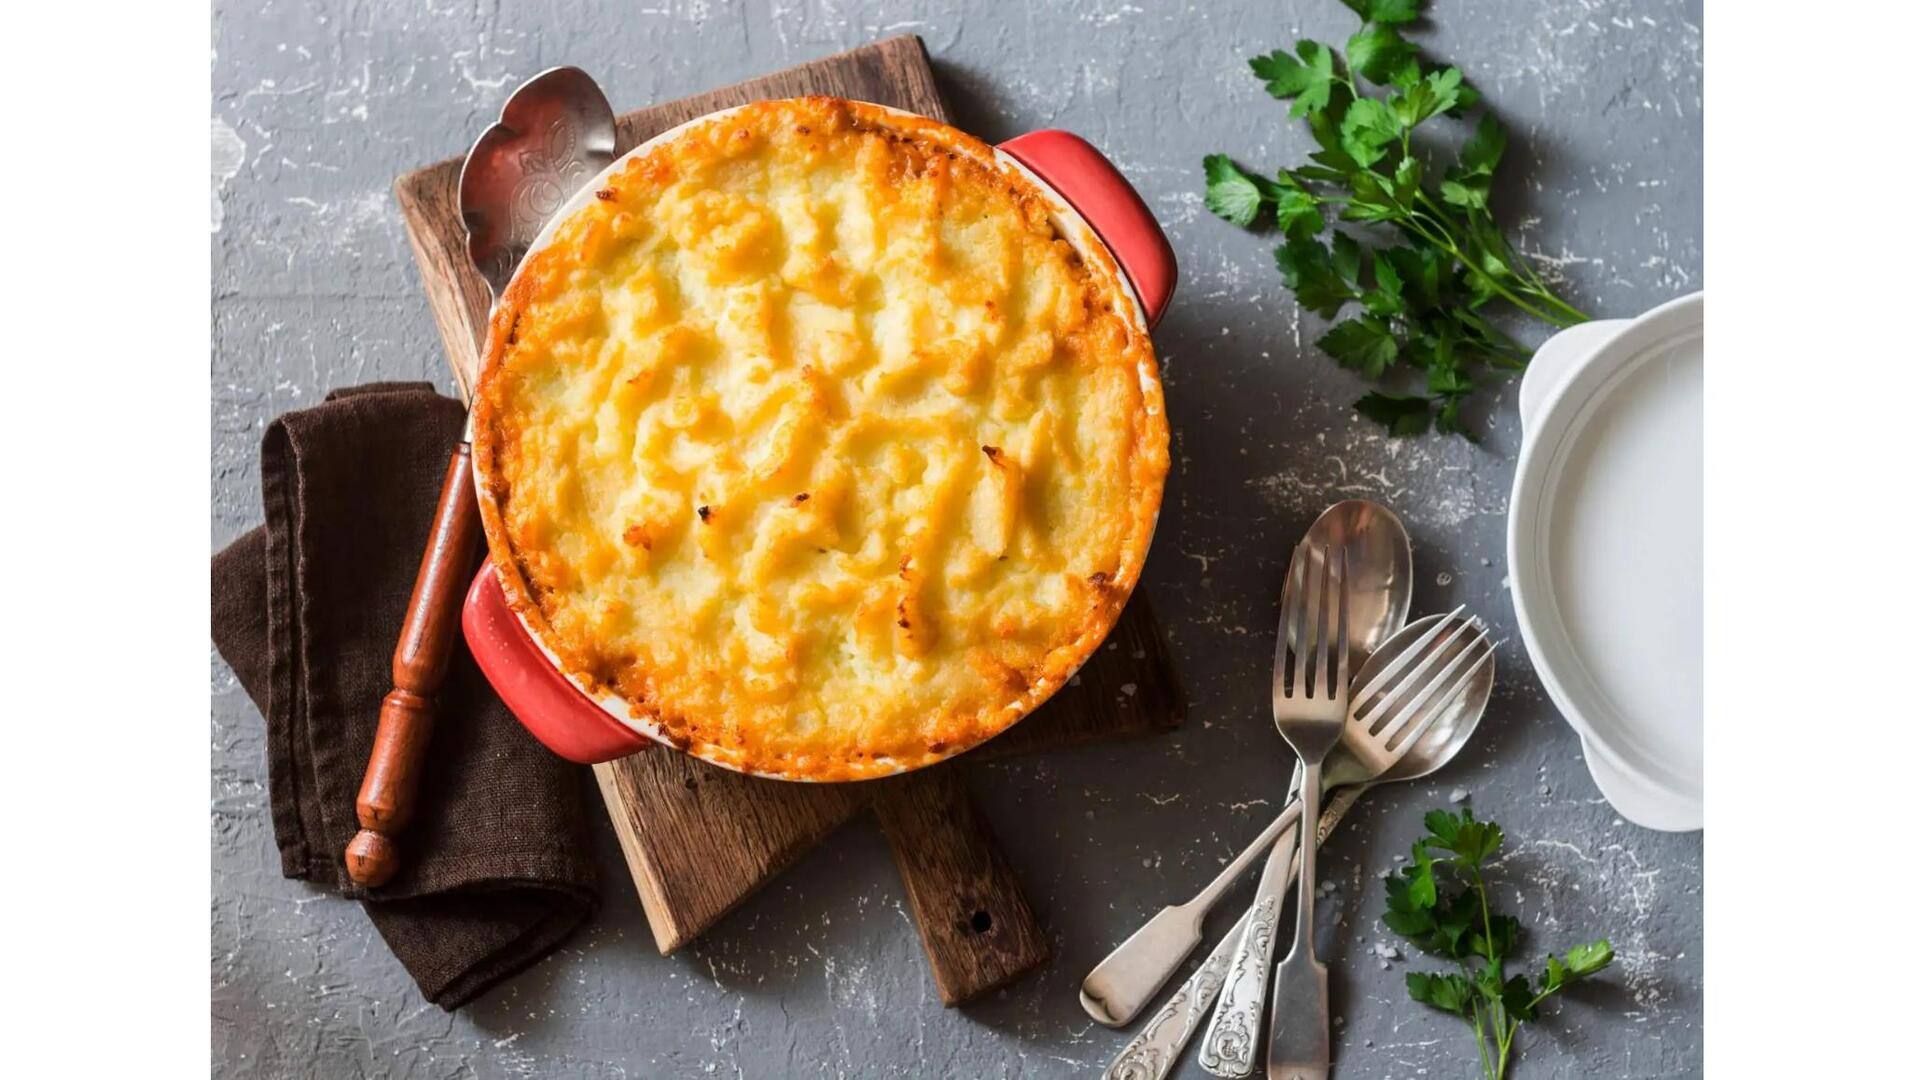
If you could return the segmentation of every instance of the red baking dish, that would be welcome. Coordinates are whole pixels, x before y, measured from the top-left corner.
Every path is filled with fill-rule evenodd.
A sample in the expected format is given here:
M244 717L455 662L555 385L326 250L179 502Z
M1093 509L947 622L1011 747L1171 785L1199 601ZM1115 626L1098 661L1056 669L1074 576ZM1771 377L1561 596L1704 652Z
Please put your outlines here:
M469 588L462 612L463 633L476 662L514 715L544 744L562 757L585 764L612 760L667 741L618 711L619 701L596 701L560 669L507 601L492 564L484 566ZM1130 286L1140 325L1150 329L1164 313L1176 285L1177 269L1171 246L1142 199L1117 169L1087 141L1063 130L1041 130L1016 137L993 148L1001 163L1022 171L1053 199L1056 220L1071 243L1101 245L1114 259ZM547 244L555 224L583 205L600 183L587 182L573 200L556 212L534 248ZM611 175L633 155L679 132L676 127L617 159L602 176ZM702 123L724 114L718 112L689 123Z

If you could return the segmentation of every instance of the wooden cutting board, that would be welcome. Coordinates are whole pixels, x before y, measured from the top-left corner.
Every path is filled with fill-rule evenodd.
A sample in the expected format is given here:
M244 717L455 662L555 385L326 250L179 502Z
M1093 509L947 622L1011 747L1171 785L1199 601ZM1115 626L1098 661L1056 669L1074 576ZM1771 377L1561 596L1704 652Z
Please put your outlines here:
M949 1006L969 1000L1045 963L1050 947L964 778L968 761L1169 730L1185 711L1165 644L1144 593L1137 593L1104 646L1069 685L1029 718L969 755L901 777L855 784L797 784L746 777L677 753L656 749L594 769L660 951L668 954L697 936L853 816L871 807L893 850L939 993ZM759 99L822 93L884 104L943 120L946 115L924 47L916 36L901 36L735 85L620 116L616 149L621 153L657 133L712 111ZM448 160L400 176L394 186L429 301L463 395L475 382L490 296L468 259L457 204L458 160Z

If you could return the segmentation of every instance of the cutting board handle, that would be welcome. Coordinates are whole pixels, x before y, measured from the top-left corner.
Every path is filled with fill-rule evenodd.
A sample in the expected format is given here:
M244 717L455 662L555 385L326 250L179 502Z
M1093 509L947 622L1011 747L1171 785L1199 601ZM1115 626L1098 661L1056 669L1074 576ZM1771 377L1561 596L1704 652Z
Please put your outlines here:
M896 860L939 996L950 1007L971 1001L1046 963L1052 948L1021 888L1017 877L957 765L945 764L903 776L869 782L874 788L873 808Z
M382 702L374 743L355 807L360 828L343 855L350 880L369 889L388 882L399 868L399 854L393 838L412 818L434 721L433 698L445 680L455 639L460 592L480 533L477 504L471 476L471 447L463 441L456 447L449 462L431 528L392 663L394 688Z

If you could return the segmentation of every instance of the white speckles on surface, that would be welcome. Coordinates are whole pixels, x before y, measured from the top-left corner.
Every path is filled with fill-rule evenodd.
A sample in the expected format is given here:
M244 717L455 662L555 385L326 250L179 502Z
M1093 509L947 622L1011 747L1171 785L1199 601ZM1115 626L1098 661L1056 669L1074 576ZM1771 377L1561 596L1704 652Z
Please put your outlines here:
M1271 262L1273 238L1236 231L1203 209L1198 160L1220 150L1264 170L1301 160L1311 141L1245 72L1245 57L1305 37L1342 42L1354 20L1336 0L1231 0L1195 7L1106 0L1013 5L982 0L651 0L637 5L488 3L244 5L216 4L213 116L213 539L222 544L259 521L257 446L266 419L342 385L382 378L450 382L389 191L397 172L462 150L518 81L556 63L582 64L620 107L670 99L902 31L922 34L959 124L995 141L1041 125L1077 130L1119 162L1170 234L1183 280L1157 336L1175 460L1146 583L1191 701L1187 726L1172 736L975 767L975 788L1056 947L1050 967L963 1011L939 1006L885 845L870 823L849 826L682 954L657 956L609 829L596 834L606 905L595 923L557 955L452 1017L424 1003L356 906L281 879L270 841L259 718L222 663L212 662L213 1056L220 1076L1070 1076L1100 1069L1126 1038L1089 1023L1074 999L1083 973L1157 908L1190 895L1280 810L1292 764L1271 724L1266 689L1280 576L1297 535L1325 504L1353 495L1384 500L1406 520L1415 544L1417 611L1468 604L1510 639L1503 520L1518 436L1510 384L1492 382L1477 424L1485 441L1385 439L1346 409L1362 386L1311 348L1324 325L1288 299ZM1510 646L1490 712L1460 761L1432 778L1376 790L1326 844L1326 867L1341 867L1321 932L1338 975L1342 1075L1400 1080L1473 1071L1455 1020L1414 1008L1369 942L1383 896L1378 870L1402 865L1423 814L1470 785L1477 815L1503 823L1512 846L1495 879L1501 900L1554 948L1575 934L1610 934L1621 954L1619 971L1524 1051L1527 1076L1690 1077L1700 1073L1700 842L1624 826L1591 786L1574 739ZM1700 284L1699 5L1693 0L1544 0L1523 19L1497 0L1437 0L1415 37L1487 91L1514 134L1495 207L1578 304L1600 316L1628 316Z
M239 171L245 162L246 144L232 127L216 116L211 122L211 162L212 184L211 232L220 232L224 219L222 196L227 184Z

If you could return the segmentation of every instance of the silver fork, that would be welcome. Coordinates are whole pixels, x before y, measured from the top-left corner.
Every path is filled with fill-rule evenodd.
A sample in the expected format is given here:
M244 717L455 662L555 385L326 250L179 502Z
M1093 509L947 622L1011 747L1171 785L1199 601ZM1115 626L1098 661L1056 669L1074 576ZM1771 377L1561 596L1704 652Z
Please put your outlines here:
M1304 562L1305 589L1286 589L1284 620L1287 630L1279 634L1271 698L1276 729L1298 755L1303 771L1300 787L1301 821L1315 823L1319 821L1323 762L1342 736L1348 713L1347 572L1345 548L1314 550ZM1315 957L1313 927L1317 840L1312 830L1301 830L1294 944L1275 972L1268 1063L1269 1077L1287 1080L1324 1080L1331 1060L1326 967ZM1290 678L1285 660L1292 642Z

